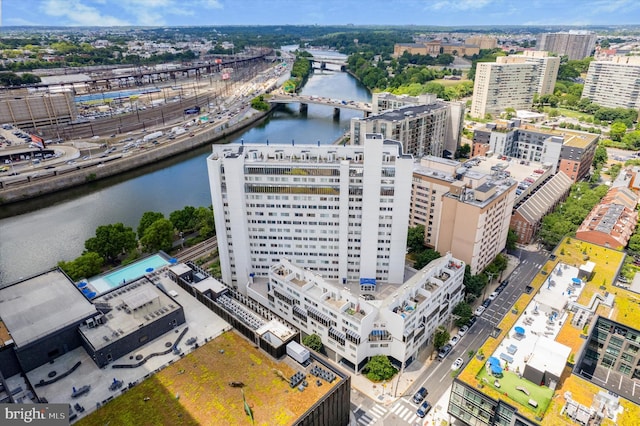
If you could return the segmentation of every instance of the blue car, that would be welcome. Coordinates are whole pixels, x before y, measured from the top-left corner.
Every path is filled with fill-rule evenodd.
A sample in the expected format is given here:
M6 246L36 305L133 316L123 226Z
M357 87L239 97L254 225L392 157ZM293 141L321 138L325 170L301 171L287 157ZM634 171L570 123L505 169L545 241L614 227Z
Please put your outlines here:
M431 404L427 401L424 401L420 406L418 409L416 413L418 417L423 418L424 418L431 408Z

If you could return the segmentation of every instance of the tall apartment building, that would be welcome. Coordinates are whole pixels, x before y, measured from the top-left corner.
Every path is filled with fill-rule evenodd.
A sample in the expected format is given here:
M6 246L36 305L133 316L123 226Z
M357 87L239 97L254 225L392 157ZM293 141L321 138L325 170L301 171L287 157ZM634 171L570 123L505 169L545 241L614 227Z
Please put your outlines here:
M358 290L352 292L349 288L335 281L326 280L310 270L299 267L286 259L272 265L266 278L254 278L247 286L248 297L264 306L299 329L303 335L315 334L320 336L328 357L334 361L350 367L356 372L360 371L372 355L385 355L390 357L397 366L407 366L417 358L418 353L432 343L432 337L437 327L448 322L456 305L464 299L463 283L465 264L448 253L442 257L431 262L400 286L391 286L364 297Z
M520 55L516 55L497 57L495 63L478 63L476 73L471 111L471 115L475 117L483 117L487 114L499 114L507 108L522 109L529 109L533 102L534 93L541 95L553 93L561 58L549 56L548 52L540 51L528 51Z
M538 75L537 77L538 81L537 93L540 95L553 94L560 64L560 57L554 56L549 56L549 52L543 51L524 51L522 55L515 55L496 57L496 63L530 63L538 65L537 69Z
M442 253L449 252L469 265L473 274L481 272L505 246L515 197L516 181L504 176L493 176L470 170L461 166L460 162L432 157L426 157L414 165L410 222L411 226L422 224L425 228L425 244Z
M352 118L350 130L351 144L358 145L366 133L381 133L384 137L402 142L405 152L415 156L432 155L450 157L454 154L460 144L465 108L463 103L438 100L434 94L423 94L418 96L396 95L383 92L373 94L372 103L373 115L365 118Z
M477 64L470 116L483 118L488 114L494 115L499 114L507 108L522 109L527 109L531 107L534 95L537 91L539 70L537 64L531 63L486 63L479 62Z
M587 98L597 104L605 107L614 108L618 107L625 108L640 109L640 57L628 56L619 56L610 61L591 61L583 89L582 98Z
M553 52L561 56L566 56L571 60L581 60L591 55L595 47L597 37L595 33L586 31L571 31L567 32L547 33L538 34L536 42L536 49Z
M207 160L212 202L214 210L223 282L236 287L246 295L246 284L251 276L267 276L272 265L284 257L329 279L351 282L361 279L370 282L381 281L398 284L403 282L413 158L404 152L399 142L385 139L379 134L366 135L363 146L259 145L235 146L215 146Z
M483 151L490 151L498 155L502 155L523 160L549 164L555 173L562 170L572 181L576 182L588 174L599 139L599 135L563 129L555 130L543 129L528 125L522 125L519 119L513 120L498 120L494 123L489 123L483 128L474 128L474 152ZM484 145L485 149L479 149L475 145Z

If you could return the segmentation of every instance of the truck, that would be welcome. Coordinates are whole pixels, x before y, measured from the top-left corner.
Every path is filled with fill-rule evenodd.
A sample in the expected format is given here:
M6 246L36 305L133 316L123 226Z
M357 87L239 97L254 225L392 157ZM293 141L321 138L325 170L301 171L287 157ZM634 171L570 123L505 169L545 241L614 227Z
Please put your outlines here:
M179 135L185 133L186 133L186 129L180 126L179 126L171 128L171 132L175 135Z
M310 354L309 350L304 347L295 341L292 341L286 345L286 353L292 358L301 364L305 363L309 360Z
M150 141L158 138L162 136L164 132L160 131L155 131L157 132L150 133L144 136L143 139L144 142Z

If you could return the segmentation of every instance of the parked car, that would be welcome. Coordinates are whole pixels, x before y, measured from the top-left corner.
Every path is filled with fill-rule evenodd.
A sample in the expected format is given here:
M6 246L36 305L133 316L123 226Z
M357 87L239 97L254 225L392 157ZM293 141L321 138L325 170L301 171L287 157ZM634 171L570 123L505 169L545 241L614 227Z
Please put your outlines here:
M469 328L469 326L468 325L464 325L459 329L457 334L461 337L465 335Z
M428 393L427 389L425 387L421 387L414 395L413 398L413 402L417 404L419 404L424 400Z
M452 348L453 347L449 344L447 344L441 348L438 353L437 359L441 361L442 360L451 352Z
M453 363L451 369L454 371L456 371L460 369L464 363L464 361L463 359L459 357Z
M450 339L449 343L452 347L456 345L459 341L460 337L456 335L455 335Z
M481 307L482 305L485 309L486 308L490 305L492 300L488 298L483 301Z
M474 315L479 316L481 316L485 310L486 308L483 306L479 306L475 309L474 314Z
M476 323L477 319L477 317L476 316L472 316L469 320L466 325L467 325L469 329Z
M417 408L416 414L418 417L423 418L425 417L427 413L431 410L431 405L428 401L424 401L418 409Z
M492 292L489 296L488 299L488 300L492 301L496 299L499 294L497 291Z

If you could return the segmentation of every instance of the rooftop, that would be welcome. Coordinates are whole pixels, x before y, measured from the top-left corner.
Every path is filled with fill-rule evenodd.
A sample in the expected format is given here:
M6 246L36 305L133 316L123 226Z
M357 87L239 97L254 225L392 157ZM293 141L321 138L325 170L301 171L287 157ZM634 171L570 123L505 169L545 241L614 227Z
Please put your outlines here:
M256 424L292 424L343 379L340 375L331 383L322 380L319 387L314 380L309 380L309 386L303 391L290 388L288 379L299 370L309 374L302 366L288 362L288 358L279 362L267 356L254 345L234 332L227 332L202 346L107 404L94 413L77 423L78 425L131 424L155 424L159 425L192 424L211 424L213 418L215 423L232 425L249 423L244 410L243 398L251 408ZM241 387L232 387L233 382L242 383Z
M436 102L425 105L415 105L402 107L394 110L388 110L376 115L371 115L363 119L366 121L378 120L399 121L410 117L414 117L430 113L436 110L446 109L447 105L443 102Z
M17 347L21 347L31 343L51 332L65 327L97 314L96 308L82 293L66 275L58 269L54 269L0 289L0 317L4 323Z
M94 304L103 312L107 312L104 324L81 325L80 331L94 348L97 349L112 344L114 340L121 339L141 327L156 321L167 314L181 308L179 304L161 291L150 281L144 277L120 287L93 300Z
M555 343L568 347L572 355L577 355L586 341L580 337L583 328L574 324L574 314L570 312L555 317L553 325L545 323L548 317L541 315L543 311L541 300L555 300L557 296L545 297L545 291L567 290L565 281L572 278L579 266L585 263L585 258L595 262L594 274L590 281L581 281L581 292L565 296L565 302L594 307L596 314L630 325L640 323L640 299L632 296L633 292L612 286L624 257L624 253L581 241L567 238L555 250L552 257L543 267L530 284L535 289L529 294L523 294L514 304L517 313L509 312L497 327L499 333L488 338L482 347L483 353L487 355L497 353L499 357L511 344L516 326L525 327L525 338L517 341L523 342L529 337L533 342L535 334L526 331L536 331L538 315L545 319L541 337L553 338ZM567 390L574 400L589 407L601 388L590 382L572 374L569 368L565 366L560 382L544 411L537 410L525 403L518 402L520 395L516 391L515 396L509 395L507 402L517 407L519 413L533 421L546 425L571 425L575 423L560 412L566 401ZM459 375L460 380L475 388L485 374L485 362L473 358ZM640 417L640 406L621 398L621 403L625 409L623 416L628 420ZM505 398L504 389L498 390L485 382L482 392L497 400ZM611 300L615 296L615 304L593 303L595 293L600 295L602 301ZM538 305L539 315L534 314L530 304L534 299L540 297ZM520 352L524 343L517 343L518 348L516 354ZM548 305L547 311L552 311L554 302ZM619 416L617 424L625 424ZM611 299L605 297L606 292L611 295ZM552 279L556 285L549 285ZM551 326L553 330L548 330L546 326ZM545 336L546 331L553 333Z

